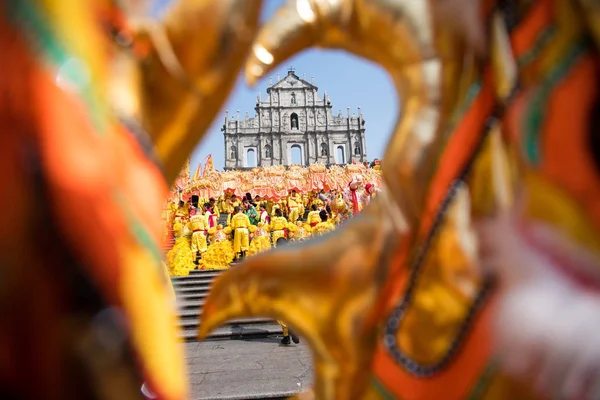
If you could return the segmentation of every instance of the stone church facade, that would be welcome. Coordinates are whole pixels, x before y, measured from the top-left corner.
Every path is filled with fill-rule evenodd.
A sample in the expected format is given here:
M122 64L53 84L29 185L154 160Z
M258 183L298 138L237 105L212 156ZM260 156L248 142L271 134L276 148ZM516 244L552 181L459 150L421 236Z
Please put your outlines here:
M318 89L314 84L299 78L291 69L285 77L267 88L268 99L264 100L258 95L255 107L255 116L250 118L247 112L244 118L240 118L239 109L235 118L230 117L227 111L222 129L224 135L225 149L225 169L240 169L260 166L322 163L328 165L367 161L364 120L359 107L358 114L351 114L348 107L346 115L333 114L331 101L325 92L322 98L317 94Z

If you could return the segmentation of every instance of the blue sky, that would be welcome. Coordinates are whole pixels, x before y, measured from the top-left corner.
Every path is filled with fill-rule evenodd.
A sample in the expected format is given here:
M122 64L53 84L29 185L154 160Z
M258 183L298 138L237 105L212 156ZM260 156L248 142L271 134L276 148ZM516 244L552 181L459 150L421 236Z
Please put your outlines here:
M293 67L297 76L303 78L305 73L308 82L313 75L321 97L325 90L331 99L334 114L341 110L345 115L347 106L355 113L360 106L365 120L367 148L367 155L369 160L382 157L387 140L396 120L398 108L398 101L390 79L381 68L371 63L340 51L312 49L302 53L283 64L270 75L268 75L254 87L250 89L241 75L228 100L204 138L194 151L191 160L191 171L211 153L216 168L222 170L224 163L224 140L220 129L223 123L225 110L229 110L231 116L239 109L242 117L248 112L250 116L254 116L254 105L259 91L263 99L267 97L266 90L271 76L276 83L277 73L282 78L286 75L288 67ZM263 19L268 18L285 1L281 0L263 0ZM161 5L166 4L170 0L153 0Z

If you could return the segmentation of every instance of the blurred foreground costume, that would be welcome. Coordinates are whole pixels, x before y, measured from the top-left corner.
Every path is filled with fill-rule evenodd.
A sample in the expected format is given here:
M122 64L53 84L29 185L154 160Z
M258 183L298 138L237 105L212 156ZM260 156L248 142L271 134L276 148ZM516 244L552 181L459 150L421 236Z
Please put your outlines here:
M200 331L201 337L229 319L264 314L287 322L311 343L315 364L315 394L318 399L518 399L537 398L600 399L600 339L597 334L600 315L600 159L598 34L600 30L598 2L581 0L489 1L289 0L261 30L246 69L250 83L263 76L297 52L313 46L341 48L380 64L390 74L402 103L402 113L385 153L384 187L361 214L324 238L257 255L218 277L205 304Z
M182 349L177 340L174 300L160 251L160 211L168 189L189 154L221 106L234 81L255 32L260 1L177 1L164 20L128 28L123 11L112 1L17 0L0 2L0 47L4 55L0 86L0 169L2 220L0 227L0 392L3 398L38 399L138 399L143 381L161 399L183 399L187 397ZM226 53L221 53L222 42L229 44Z

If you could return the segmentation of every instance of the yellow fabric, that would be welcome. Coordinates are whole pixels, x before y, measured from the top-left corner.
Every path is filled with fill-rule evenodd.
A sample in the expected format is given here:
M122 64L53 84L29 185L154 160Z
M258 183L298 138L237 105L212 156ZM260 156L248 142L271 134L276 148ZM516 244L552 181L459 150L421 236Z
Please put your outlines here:
M319 223L321 222L321 217L320 219L319 211L310 211L307 217L307 222L308 224Z
M590 220L585 214L581 207L565 193L555 186L550 184L538 174L528 170L525 175L526 184L529 189L528 191L526 211L531 218L556 228L570 239L579 245L594 253L597 257L600 256L600 236Z
M255 232L255 236L250 244L250 248L248 252L248 256L254 255L267 250L271 248L271 242L270 244L268 233L264 227L258 227Z
M249 247L249 226L251 225L248 216L242 213L238 213L231 218L231 222L230 226L234 233L234 243L233 245L235 254L236 253L248 251Z
M237 228L234 232L234 242L233 246L234 250L234 253L238 253L248 251L249 247L249 232L247 228Z
M289 221L293 223L295 223L299 218L299 211L297 206L293 206L295 207L291 207L289 213Z
M309 228L308 228L303 225L301 226L297 226L293 233L293 238L296 240L304 240L310 237Z
M213 241L204 254L200 262L200 268L208 270L216 270L225 269L229 267L235 256L231 241L225 239L225 235L222 230L217 232L213 238ZM217 238L223 238L221 239L217 241Z
M189 275L189 271L195 269L194 260L194 254L191 248L191 239L185 236L180 236L176 241L174 246L167 254L167 262L169 267L169 271L172 276L185 276Z
M313 235L315 235L319 236L331 231L335 229L334 225L328 221L326 222L321 222L316 225L312 230Z
M286 218L284 217L273 217L270 226L270 230L272 231L283 230L283 229L287 228L288 222Z
M203 230L198 232L193 232L191 239L191 250L194 255L198 252L202 253L206 252L208 247L207 243L207 239Z
M286 323L280 320L277 320L278 324L282 327L283 335L284 336L289 336L289 331L288 327Z
M303 217L305 211L304 200L302 195L300 194L296 194L295 200L298 206L298 212L300 217Z
M192 216L189 221L190 225L190 229L193 231L200 230L205 230L209 227L206 224L206 222L205 217L199 214L197 214L193 216Z
M178 340L177 319L172 301L159 274L150 272L148 266L153 264L153 257L143 250L132 245L119 253L125 256L125 262L130 268L123 268L119 289L122 294L124 303L123 307L127 315L134 343L145 363L144 367L148 372L149 376L157 380L166 398L179 399L187 398L186 389L186 373L184 364L180 361L184 359L183 349ZM147 288L149 291L140 291L139 288Z
M281 230L276 230L272 231L272 242L274 247L276 247L276 243L278 239L285 237L285 231Z

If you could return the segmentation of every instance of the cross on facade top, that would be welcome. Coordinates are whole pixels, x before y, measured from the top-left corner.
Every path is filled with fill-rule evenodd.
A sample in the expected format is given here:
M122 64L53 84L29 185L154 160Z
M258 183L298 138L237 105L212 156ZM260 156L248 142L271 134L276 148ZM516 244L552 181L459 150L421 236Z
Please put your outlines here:
M295 71L296 70L292 67L289 67L288 70L288 72L294 73Z

